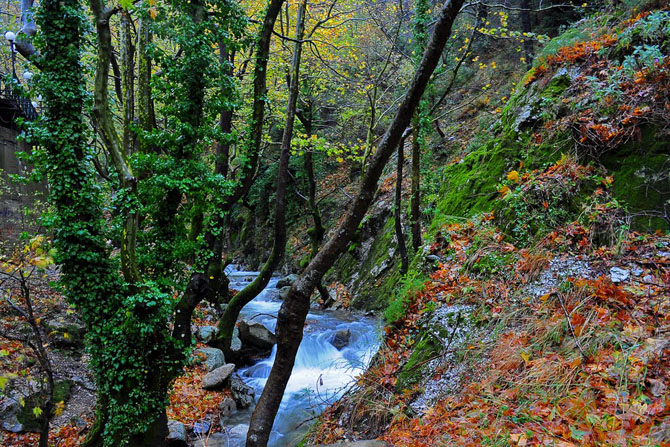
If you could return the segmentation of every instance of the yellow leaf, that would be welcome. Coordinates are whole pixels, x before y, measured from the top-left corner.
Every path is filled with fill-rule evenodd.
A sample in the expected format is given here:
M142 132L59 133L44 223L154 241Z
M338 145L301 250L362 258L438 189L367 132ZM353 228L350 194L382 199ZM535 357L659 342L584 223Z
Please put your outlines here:
M515 169L507 174L507 179L512 181L517 182L519 181L519 174Z
M64 331L63 336L66 339L70 339L70 337L69 333L65 332Z
M336 158L337 162L342 163L344 161L342 157L338 157Z
M152 19L155 19L157 16L157 11L155 7L153 7L148 10L150 15Z
M501 193L502 197L505 197L506 194L510 192L510 188L506 186L504 186L497 190Z
M4 390L6 387L9 381L9 378L4 376L0 376L0 390Z
M530 360L530 354L528 353L522 352L521 355L522 358L526 364L528 364Z

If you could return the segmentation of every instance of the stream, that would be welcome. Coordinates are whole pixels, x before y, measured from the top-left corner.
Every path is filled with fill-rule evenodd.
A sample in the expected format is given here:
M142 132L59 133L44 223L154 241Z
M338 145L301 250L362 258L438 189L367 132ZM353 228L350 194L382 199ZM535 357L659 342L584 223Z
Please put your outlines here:
M311 309L307 317L303 339L297 354L295 364L276 418L270 438L269 447L290 447L296 445L318 415L331 403L338 399L354 381L356 376L364 371L380 344L380 322L377 318L358 315L343 311ZM273 277L266 288L251 302L243 308L239 318L262 323L274 333L277 313L282 303L276 285L279 278ZM244 382L254 388L258 400L269 375L276 353L276 345L269 357L236 371ZM231 447L244 446L248 424L253 408L238 411L224 421ZM242 271L234 267L227 270L231 288L240 290L254 279L259 272ZM337 331L349 329L350 335L349 343L339 350L330 343Z

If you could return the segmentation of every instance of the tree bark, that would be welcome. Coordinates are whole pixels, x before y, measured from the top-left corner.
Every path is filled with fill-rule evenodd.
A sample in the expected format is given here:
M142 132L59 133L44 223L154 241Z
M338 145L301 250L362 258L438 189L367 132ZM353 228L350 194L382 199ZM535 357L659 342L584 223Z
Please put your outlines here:
M531 0L521 0L520 5L521 10L520 13L522 28L523 33L530 33L532 30L530 13L531 13ZM526 62L526 64L529 69L532 67L534 48L533 39L527 36L524 40L524 51Z
M412 143L411 183L410 214L410 220L412 240L412 248L414 253L418 252L421 245L421 216L420 205L421 201L420 196L420 170L421 152L420 133L422 133L420 116L415 111L414 119Z
M377 151L372 157L368 167L360 185L359 191L341 223L335 230L332 237L325 243L297 281L292 286L279 311L276 332L278 342L276 358L262 395L252 415L246 447L266 447L275 417L294 364L296 354L302 338L304 324L309 308L311 294L323 276L346 248L373 200L382 171L393 151L397 146L410 122L411 118L436 67L453 25L464 0L448 0L437 19L431 38L411 85L382 140Z
M401 262L400 272L403 274L407 273L409 262L406 244L402 228L401 216L402 214L402 183L404 159L404 138L402 138L398 145L396 175L395 198L394 210L395 230Z
M299 4L296 28L296 38L291 69L291 78L285 125L283 133L279 164L277 176L275 216L273 240L273 246L270 254L259 274L252 283L247 286L231 299L223 315L219 321L219 333L217 337L217 343L225 353L229 355L233 332L237 319L242 308L253 299L267 286L272 274L283 258L286 242L285 214L286 210L286 187L288 175L290 148L296 112L296 108L299 91L299 72L302 48L302 40L304 33L304 18L306 6L304 1Z
M241 199L247 195L254 181L260 155L262 142L264 113L267 99L267 65L269 57L271 39L274 26L284 0L270 0L263 23L262 27L257 39L253 85L253 100L252 113L249 131L252 140L247 145L248 162L242 168L242 173L239 185L227 199L223 210L228 210Z

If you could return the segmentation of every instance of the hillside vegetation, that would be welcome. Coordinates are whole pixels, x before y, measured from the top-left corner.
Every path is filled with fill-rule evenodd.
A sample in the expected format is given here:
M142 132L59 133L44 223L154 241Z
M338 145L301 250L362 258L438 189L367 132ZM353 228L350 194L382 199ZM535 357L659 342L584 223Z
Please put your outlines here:
M665 235L668 228L668 148L670 13L660 9L619 15L607 13L583 20L549 42L503 108L497 121L473 144L440 169L442 182L425 250L414 259L409 274L402 279L392 269L378 280L386 294L367 304L386 307L387 326L382 349L355 389L327 411L309 438L317 442L380 437L395 446L474 445L506 446L665 445L670 441L668 382L670 311L670 239ZM374 241L376 247L360 275L384 257L393 236L388 224Z

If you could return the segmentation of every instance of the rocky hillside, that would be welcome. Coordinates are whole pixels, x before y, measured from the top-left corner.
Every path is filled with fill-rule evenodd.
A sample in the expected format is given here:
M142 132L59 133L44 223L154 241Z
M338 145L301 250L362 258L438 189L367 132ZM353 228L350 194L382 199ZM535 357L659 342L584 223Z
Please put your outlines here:
M384 344L368 372L359 379L356 389L327 411L304 444L378 438L396 446L471 445L505 446L512 445L665 445L670 443L670 373L670 244L667 209L670 192L668 126L670 115L670 12L656 4L624 14L605 13L579 22L549 43L518 85L493 126L481 130L486 136L460 153L441 170L441 186L424 250L414 258L408 275L401 279L394 266L393 222L382 217L390 204L381 196L377 209L361 229L361 242L352 246L352 256L342 261L348 284L362 306L385 308L388 322Z

